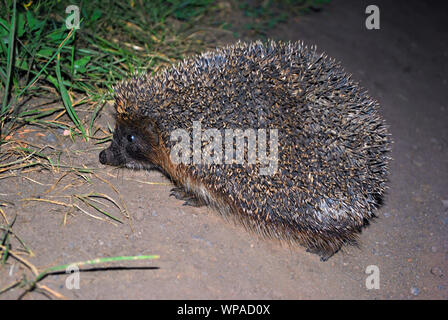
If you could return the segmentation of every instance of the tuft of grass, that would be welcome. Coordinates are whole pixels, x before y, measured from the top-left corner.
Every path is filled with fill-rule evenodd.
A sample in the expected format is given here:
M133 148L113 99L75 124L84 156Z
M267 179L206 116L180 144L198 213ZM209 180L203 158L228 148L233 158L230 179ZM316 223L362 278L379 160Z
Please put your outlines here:
M72 132L74 136L80 136L87 141L91 135L92 122L79 117L73 102L79 97L87 97L83 103L95 110L99 103L110 98L111 86L129 74L155 71L162 66L183 58L185 54L198 51L198 42L188 38L188 34L179 30L188 31L213 5L213 0L177 0L163 1L123 0L119 1L103 0L83 1L78 4L80 22L79 29L67 29L65 21L74 17L66 13L66 9L73 1L31 1L25 4L14 0L8 0L0 9L0 77L1 81L0 134L0 145L4 143L6 138L11 131L25 124L36 124L36 119L45 117L37 114L29 115L24 102L26 98L57 98L64 108L69 120L64 127ZM44 126L50 123L38 122Z

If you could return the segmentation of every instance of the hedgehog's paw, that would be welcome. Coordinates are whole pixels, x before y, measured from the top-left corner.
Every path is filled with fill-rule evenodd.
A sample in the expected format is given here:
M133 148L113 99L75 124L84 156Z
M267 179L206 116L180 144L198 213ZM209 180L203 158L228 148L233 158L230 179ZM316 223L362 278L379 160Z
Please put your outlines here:
M307 252L319 255L320 256L320 260L324 262L328 260L330 258L337 252L339 251L339 249L335 250L330 250L319 248L307 248L306 251Z
M186 206L200 207L205 205L205 203L199 199L193 196L187 199L186 200L183 205Z
M180 200L184 200L191 197L186 193L186 192L184 188L180 187L175 187L170 190L170 196L174 196L176 199Z
M186 206L200 207L205 205L205 203L196 197L186 191L185 190L184 188L180 187L176 187L172 189L171 190L170 196L174 196L176 199L185 201L183 205Z

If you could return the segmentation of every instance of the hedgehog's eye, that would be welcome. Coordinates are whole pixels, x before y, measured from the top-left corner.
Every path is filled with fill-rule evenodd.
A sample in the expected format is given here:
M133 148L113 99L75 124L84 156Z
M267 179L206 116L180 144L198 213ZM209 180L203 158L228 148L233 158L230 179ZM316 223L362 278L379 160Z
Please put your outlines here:
M135 141L135 136L131 134L130 133L127 137L127 140L132 143L133 142Z

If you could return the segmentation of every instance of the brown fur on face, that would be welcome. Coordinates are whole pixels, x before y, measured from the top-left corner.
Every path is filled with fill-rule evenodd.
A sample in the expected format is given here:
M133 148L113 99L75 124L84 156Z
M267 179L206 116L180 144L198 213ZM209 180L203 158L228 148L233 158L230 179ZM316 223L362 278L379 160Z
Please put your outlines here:
M125 166L138 169L141 168L151 169L158 166L160 162L158 159L161 148L160 143L161 142L158 129L155 121L149 118L139 119L129 115L124 115L119 113L116 118L116 126L111 144L108 148L102 151L99 156L100 163L118 166Z

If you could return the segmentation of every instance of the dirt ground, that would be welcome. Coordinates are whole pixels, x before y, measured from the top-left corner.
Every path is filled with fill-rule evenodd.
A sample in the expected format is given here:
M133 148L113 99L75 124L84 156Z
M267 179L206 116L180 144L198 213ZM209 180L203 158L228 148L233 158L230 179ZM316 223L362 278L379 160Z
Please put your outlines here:
M80 274L80 289L70 290L65 286L66 274L52 275L45 278L41 283L71 299L448 299L448 36L445 18L448 11L435 1L373 1L380 8L381 30L366 30L365 25L367 1L334 1L320 12L295 18L273 30L269 37L284 40L303 40L338 60L380 103L394 141L392 153L390 188L378 213L379 217L361 234L361 248L350 247L325 262L301 248L285 246L276 241L263 239L246 232L242 227L227 223L210 209L187 207L169 195L172 184L158 172L142 172L101 166L98 161L98 153L103 147L88 145L79 141L74 144L58 132L44 137L34 136L27 138L40 145L50 141L66 150L71 164L96 169L97 175L109 181L118 188L132 217L132 230L129 223L119 224L96 220L78 211L68 216L64 226L65 207L21 200L25 198L54 196L95 191L118 197L110 185L96 178L86 182L82 177L73 174L63 177L55 190L45 193L62 175L45 171L0 180L0 198L9 204L4 210L9 218L17 214L14 230L36 254L28 260L40 268L101 257L148 254L160 254L159 260L117 263L88 268ZM0 289L21 275L22 266L11 259L0 271ZM380 289L366 289L366 267L376 265L380 273ZM107 105L98 121L101 125L113 124L112 107ZM4 299L16 299L22 290L13 289L0 297ZM40 292L34 292L26 296L29 300L46 298Z

